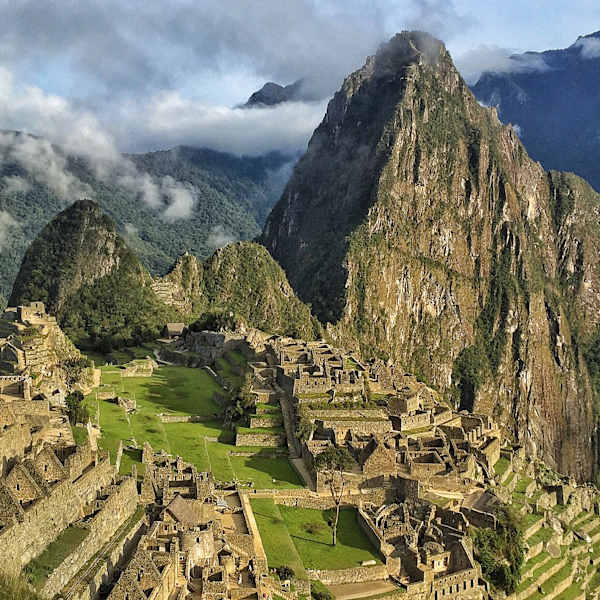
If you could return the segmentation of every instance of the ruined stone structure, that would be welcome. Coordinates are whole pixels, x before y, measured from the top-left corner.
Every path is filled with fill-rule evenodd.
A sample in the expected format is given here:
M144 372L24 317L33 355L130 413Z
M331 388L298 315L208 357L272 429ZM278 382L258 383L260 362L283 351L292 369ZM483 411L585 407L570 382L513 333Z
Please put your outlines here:
M386 558L387 571L401 583L410 598L428 598L439 600L443 598L480 599L487 597L488 586L481 574L481 569L473 557L471 544L467 534L468 522L462 514L446 510L421 501L407 501L400 503L368 508L360 512L361 524Z
M72 448L69 452L62 450L59 456L49 445L44 444L26 455L24 459L17 461L0 480L0 564L3 571L15 575L26 565L40 554L66 527L84 517L86 509L98 499L99 492L115 481L116 473L107 455L92 452L89 444Z
M86 393L99 384L99 371L95 370L63 333L56 322L56 318L47 314L43 302L31 302L28 306L8 307L0 317L0 376L24 377L22 384L10 385L10 380L4 379L0 384L0 400L10 400L11 395L27 400L35 396L42 396L55 405L63 404L66 393L78 388ZM7 396L4 398L4 388Z
M143 449L143 459L146 469L142 487L142 499L157 515L146 534L141 538L132 557L108 594L108 600L195 598L210 600L240 599L250 597L261 597L277 584L268 576L266 560L259 541L250 533L240 498L237 493L217 490L209 473L201 473L178 457L174 458L163 453L155 453L147 442Z

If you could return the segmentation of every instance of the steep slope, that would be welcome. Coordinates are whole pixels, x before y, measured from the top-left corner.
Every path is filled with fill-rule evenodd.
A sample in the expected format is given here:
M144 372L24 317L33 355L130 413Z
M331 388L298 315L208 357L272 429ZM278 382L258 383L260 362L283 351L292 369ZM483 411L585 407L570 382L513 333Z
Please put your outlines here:
M249 242L239 242L217 250L211 258L203 262L188 254L181 256L167 275L154 283L154 290L163 301L188 317L219 313L231 313L247 325L275 333L312 339L320 332L318 322L312 316L309 308L296 297L282 269L272 258L263 246Z
M485 72L473 87L473 91L479 100L498 109L499 115L503 122L518 125L520 137L532 158L541 161L546 168L572 171L587 179L596 189L600 191L600 116L598 112L600 101L600 31L580 38L568 48L537 53L531 52L511 57L516 69L507 73ZM521 67L530 64L532 68Z
M152 279L116 231L114 223L103 213L94 201L79 201L58 215L45 227L26 252L8 303L13 306L39 300L44 302L49 313L56 316L60 325L76 344L87 346L122 344L156 336L172 312L158 300L151 288Z
M586 183L571 174L547 173L529 157L512 128L501 125L494 110L481 107L457 72L442 43L423 33L398 34L359 70L348 77L329 104L327 114L313 136L282 197L267 220L262 241L285 270L295 291L328 326L329 334L347 345L358 339L364 355L388 355L445 390L453 390L463 408L493 413L533 453L537 452L553 465L584 479L596 473L596 446L593 396L581 348L599 324L600 276L598 263L600 198Z
M84 198L93 198L115 222L119 231L135 251L146 268L154 275L165 274L178 255L188 250L200 258L208 258L215 249L230 240L251 239L258 235L269 211L279 197L289 175L290 157L275 153L257 157L239 157L206 149L180 147L165 151L125 156L123 160L136 165L138 174L138 186L126 186L119 178L106 174L101 178L92 164L81 157L71 156L44 140L16 132L0 132L0 294L8 296L26 249L48 221L74 201ZM192 191L193 203L184 219L167 212L171 200L159 197L152 206L142 200L138 189L144 182L167 183Z

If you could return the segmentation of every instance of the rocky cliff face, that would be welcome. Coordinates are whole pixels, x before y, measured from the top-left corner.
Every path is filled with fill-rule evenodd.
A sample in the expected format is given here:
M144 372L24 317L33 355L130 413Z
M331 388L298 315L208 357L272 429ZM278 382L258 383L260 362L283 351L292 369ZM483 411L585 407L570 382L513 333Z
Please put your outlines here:
M585 182L572 175L549 173L530 159L512 128L501 125L494 110L480 106L454 67L442 43L422 33L404 33L396 36L358 71L349 76L330 103L325 118L315 132L282 197L270 215L263 234L263 242L285 270L295 291L328 326L330 335L347 345L358 339L363 355L388 355L443 389L453 390L462 407L495 414L518 439L559 469L586 479L596 472L594 400L581 347L597 328L600 291L598 218L600 198Z
M297 298L281 268L261 245L249 242L238 242L216 251L211 258L203 262L188 254L181 256L167 275L155 281L153 287L158 296L167 304L177 309L188 318L205 314L219 312L233 313L247 325L271 332L313 339L319 329L318 323L312 316L309 308Z

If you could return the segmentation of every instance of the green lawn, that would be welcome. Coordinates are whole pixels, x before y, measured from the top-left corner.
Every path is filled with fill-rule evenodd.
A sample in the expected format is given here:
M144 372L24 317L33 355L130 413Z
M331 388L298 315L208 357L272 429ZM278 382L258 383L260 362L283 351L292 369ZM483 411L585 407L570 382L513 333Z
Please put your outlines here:
M496 474L497 475L502 476L510 466L510 462L507 458L501 457L496 463L494 466L494 470Z
M375 560L380 563L379 555L357 522L355 509L344 509L340 511L337 546L333 547L331 529L327 523L332 511L325 511L275 505L271 499L253 499L252 504L270 566L288 565L295 569L289 560L300 560L305 568L318 569L341 569L359 566L362 561ZM296 552L289 548L290 540Z
M24 571L29 582L38 590L43 586L49 576L79 545L87 536L89 532L87 530L74 526L69 526L59 535L57 539L53 542L36 558L26 565Z
M102 367L102 383L117 393L135 396L137 407L133 414L128 415L117 405L107 400L97 400L95 391L84 400L94 417L99 407L102 432L101 447L110 451L114 461L120 439L126 445L135 437L139 450L124 450L121 466L121 473L129 473L133 464L137 464L139 473L143 472L141 461L141 449L145 441L149 442L155 451L162 449L196 465L199 470L211 470L218 481L231 481L236 478L243 481L252 480L256 489L302 487L302 483L286 457L267 458L263 457L232 457L229 452L243 450L234 446L234 433L223 429L222 424L217 420L199 423L162 423L156 413L187 415L198 414L208 416L220 412L221 408L213 399L213 393L221 390L217 383L205 370L162 366L150 377L120 377L122 370L112 367Z
M272 499L266 498L256 498L251 500L252 509L260 532L263 545L270 568L276 568L282 566L290 566L294 571L296 576L302 579L308 579L302 561L290 536L286 524L280 511L280 506L276 505Z

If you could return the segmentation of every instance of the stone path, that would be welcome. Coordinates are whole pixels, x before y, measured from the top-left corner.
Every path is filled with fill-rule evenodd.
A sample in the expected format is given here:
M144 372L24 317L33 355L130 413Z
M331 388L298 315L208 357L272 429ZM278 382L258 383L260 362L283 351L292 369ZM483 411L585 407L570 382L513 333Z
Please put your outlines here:
M394 584L387 581L373 581L375 582L354 583L344 584L332 586L328 586L336 600L350 600L377 595L393 591L399 589Z
M294 425L294 415L292 406L290 405L290 401L284 391L280 388L278 388L280 398L280 402L287 439L288 445L289 455L291 459L298 458L301 454L300 444L296 436Z

